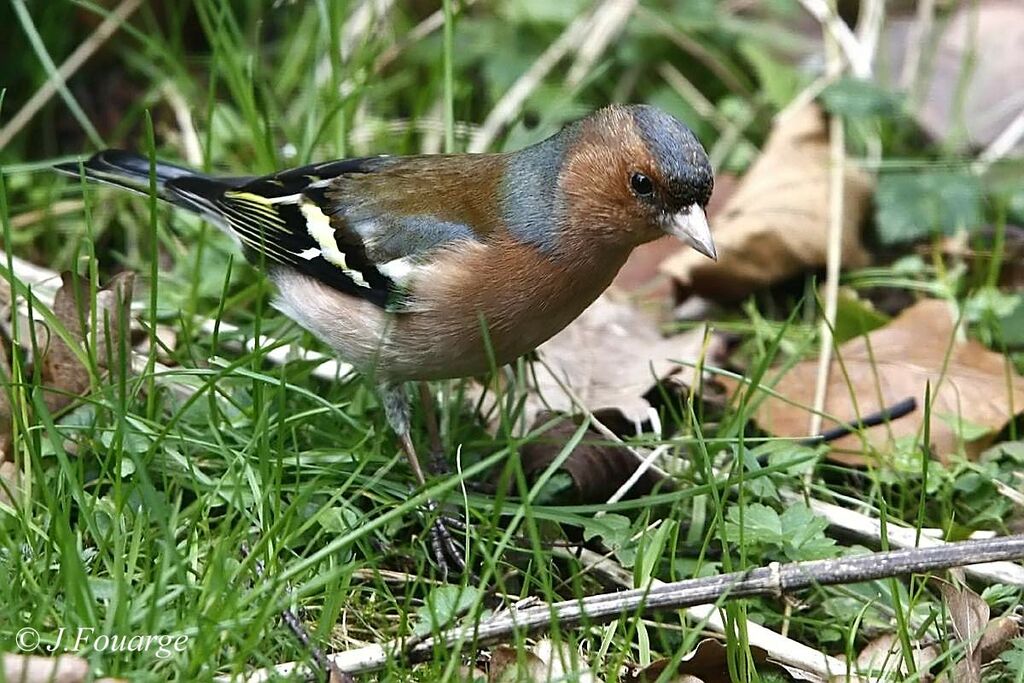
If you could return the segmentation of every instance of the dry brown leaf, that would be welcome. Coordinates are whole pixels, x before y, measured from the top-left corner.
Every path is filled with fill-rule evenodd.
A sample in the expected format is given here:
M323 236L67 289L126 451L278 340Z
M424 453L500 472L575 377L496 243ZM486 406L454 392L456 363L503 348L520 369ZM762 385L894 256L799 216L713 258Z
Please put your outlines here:
M981 636L989 621L990 609L987 603L964 583L963 571L950 571L954 581L948 581L936 578L934 580L946 604L956 639L965 645L966 651L963 657L955 664L953 679L959 683L981 683L981 653L979 648Z
M706 683L729 683L733 680L730 675L726 646L717 640L708 638L699 642L692 651L682 658L673 677L668 680L674 683L687 683L694 679ZM750 649L753 660L760 672L769 671L783 672L793 680L821 683L821 678L814 674L783 665L773 660L765 650L753 645ZM649 683L659 680L671 660L662 658L645 667L629 666L625 676L620 679L624 683Z
M1024 630L1021 617L1004 615L991 620L986 627L977 647L981 663L986 664L995 660L1006 650L1011 646L1013 640L1024 634Z
M17 467L13 462L8 461L6 462L0 462L0 503L10 505L18 496L20 489L20 472Z
M582 657L572 651L566 642L555 643L549 639L541 639L529 650L523 651L507 646L498 646L492 651L488 672L488 683L543 683L573 680L582 683L600 683L590 671Z
M954 325L948 305L940 300L924 300L912 306L886 326L840 345L831 367L825 412L847 423L913 396L923 405L926 385L930 381L932 398L930 436L934 456L944 459L957 452L962 441L960 425L984 426L995 433L1013 417L1009 407L1024 411L1024 379L1007 367L1005 358L973 340L954 343ZM817 371L817 360L808 360L795 364L776 385L774 390L797 405L770 396L760 405L755 417L761 427L775 436L806 437ZM926 413L921 407L909 416L862 432L866 445L856 433L833 442L830 458L851 465L863 464L870 454L865 452L865 445L876 454L890 451L893 439L917 435ZM966 443L968 453L975 456L985 445L985 437ZM825 419L825 429L837 425L831 420Z
M573 484L572 490L558 497L557 504L578 504L604 503L633 475L639 464L636 456L624 445L613 443L591 426L582 440L563 462L560 469L568 474ZM579 428L572 420L563 417L560 422L549 428L540 436L523 445L520 450L522 469L528 480L533 480L555 461ZM629 499L648 495L659 483L664 491L673 483L650 469L642 474L624 498ZM537 415L534 430L559 417L556 413L545 411Z
M890 633L881 636L869 642L858 655L856 662L856 672L863 674L870 674L872 680L900 680L909 673L904 659L902 645L898 635ZM936 645L922 646L918 643L912 643L913 651L912 655L915 667L919 671L928 669L932 663L942 653Z
M12 412L7 387L0 387L0 463L10 459L11 441L11 436L13 428L12 419ZM6 347L6 340L0 339L0 383L5 384L10 383L11 369ZM0 501L5 495L0 491ZM0 292L5 288L0 287Z
M3 654L3 680L21 683L77 683L85 680L89 673L88 663L81 657L70 655L61 655L55 658L51 658L31 655Z
M543 364L536 364L537 391L552 409L569 413L576 412L560 386L564 382L590 409L617 407L629 419L640 421L646 419L649 405L643 397L658 381L670 377L685 383L693 379L692 368L681 366L680 362L696 363L703 350L705 329L699 328L665 338L652 321L628 305L614 302L607 297L601 297L575 321L536 351ZM725 349L719 337L711 337L706 356L716 359Z
M918 119L926 130L937 139L947 140L962 132L970 146L986 146L1008 127L1021 110L1022 100L1009 95L1024 92L1024 71L1019 66L1024 63L1024 4L1017 0L983 0L976 3L963 3L943 27L929 73L927 93L922 97ZM1018 139L1016 150L1024 148Z
M120 331L129 329L128 319L134 275L130 272L122 272L111 279L106 286L97 292L95 317L90 305L88 286L70 272L62 274L62 285L56 294L52 310L54 316L64 326L72 340L80 343L88 339L93 346L96 360L100 370L105 370L109 359L116 359ZM44 394L47 407L54 412L60 411L89 389L91 381L88 370L79 360L72 348L57 333L51 333L45 341L41 357L42 370L41 374L44 387L50 390ZM97 330L88 329L94 319Z
M820 269L825 266L829 207L829 150L825 115L817 104L811 104L782 120L770 135L763 150L719 215L711 221L719 258L717 264L690 250L682 251L664 263L663 270L675 278L685 290L714 300L736 300L762 288L804 272ZM870 257L861 244L860 227L869 206L874 183L868 174L850 165L845 172L843 215L843 266L849 268L866 265Z

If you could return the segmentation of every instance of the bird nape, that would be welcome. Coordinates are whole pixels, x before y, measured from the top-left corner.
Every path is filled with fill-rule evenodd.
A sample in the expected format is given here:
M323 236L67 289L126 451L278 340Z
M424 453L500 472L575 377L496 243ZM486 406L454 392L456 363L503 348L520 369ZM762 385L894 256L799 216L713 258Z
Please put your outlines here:
M714 260L717 251L704 213L713 188L712 168L704 149L687 126L654 106L613 104L567 126L549 138L513 153L369 157L329 161L257 177L215 177L125 151L106 150L83 162L58 165L58 170L146 194L154 187L157 197L204 217L233 237L276 286L275 306L311 332L378 385L389 424L396 433L419 487L427 483L412 441L406 383L482 375L529 352L565 327L602 293L635 247L669 233ZM442 520L431 524L431 549L442 571L464 568L462 555Z

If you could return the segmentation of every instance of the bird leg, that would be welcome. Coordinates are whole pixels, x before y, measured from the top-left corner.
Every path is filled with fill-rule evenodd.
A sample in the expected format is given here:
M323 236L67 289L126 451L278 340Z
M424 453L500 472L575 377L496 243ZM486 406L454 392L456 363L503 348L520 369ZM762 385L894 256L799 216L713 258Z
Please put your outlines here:
M435 475L444 475L451 474L452 470L445 458L444 449L440 434L440 425L433 399L429 390L428 382L418 382L419 398L424 414L430 448L430 461L428 465L429 471Z
M411 413L408 398L404 385L389 385L380 386L386 416L391 427L397 435L402 449L405 454L417 483L421 488L427 485L410 433L410 423ZM431 549L435 559L446 576L451 567L448 560L455 565L456 574L465 569L465 561L461 552L455 544L447 527L443 516L434 516L434 520L430 527ZM438 506L436 501L430 500L427 505L429 513L434 513Z

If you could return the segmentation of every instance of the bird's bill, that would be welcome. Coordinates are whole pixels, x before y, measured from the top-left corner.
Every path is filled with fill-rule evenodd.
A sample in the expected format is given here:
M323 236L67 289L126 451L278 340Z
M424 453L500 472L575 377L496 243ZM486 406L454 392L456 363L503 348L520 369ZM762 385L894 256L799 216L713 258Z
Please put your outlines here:
M705 212L698 204L693 205L667 217L665 224L665 232L687 243L697 251L717 262L717 253Z

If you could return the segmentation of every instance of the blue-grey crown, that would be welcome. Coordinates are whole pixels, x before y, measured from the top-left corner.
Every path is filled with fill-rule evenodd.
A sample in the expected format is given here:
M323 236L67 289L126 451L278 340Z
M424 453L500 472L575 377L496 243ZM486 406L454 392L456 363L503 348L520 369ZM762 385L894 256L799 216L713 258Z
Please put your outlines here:
M630 108L636 125L655 161L662 176L668 184L669 200L680 208L696 204L704 207L709 200L713 186L713 175L710 162L704 149L690 128L674 117L655 107L647 105L636 105Z

